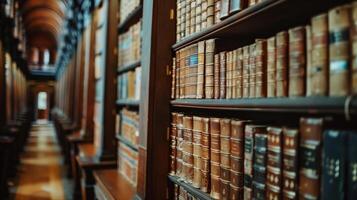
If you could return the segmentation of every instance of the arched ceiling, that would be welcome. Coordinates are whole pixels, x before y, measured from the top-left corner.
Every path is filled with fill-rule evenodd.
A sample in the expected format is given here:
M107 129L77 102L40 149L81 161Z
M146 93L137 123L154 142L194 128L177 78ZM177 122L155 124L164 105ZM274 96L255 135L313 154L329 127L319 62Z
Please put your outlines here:
M66 18L66 10L67 0L25 0L21 3L20 7L27 38L27 42L28 48L34 47L51 49L56 48L59 41L60 35L63 29L63 25ZM42 40L41 44L38 42Z

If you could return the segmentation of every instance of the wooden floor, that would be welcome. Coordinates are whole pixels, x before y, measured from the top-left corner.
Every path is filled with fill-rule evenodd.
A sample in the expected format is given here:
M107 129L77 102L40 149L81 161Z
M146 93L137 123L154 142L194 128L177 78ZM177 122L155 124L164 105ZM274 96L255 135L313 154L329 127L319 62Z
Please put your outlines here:
M27 145L24 152L21 157L21 163L18 174L18 178L15 182L15 186L12 190L13 198L17 200L43 200L48 199L55 200L70 199L72 184L66 177L64 171L63 159L56 138L53 125L42 122L33 125Z

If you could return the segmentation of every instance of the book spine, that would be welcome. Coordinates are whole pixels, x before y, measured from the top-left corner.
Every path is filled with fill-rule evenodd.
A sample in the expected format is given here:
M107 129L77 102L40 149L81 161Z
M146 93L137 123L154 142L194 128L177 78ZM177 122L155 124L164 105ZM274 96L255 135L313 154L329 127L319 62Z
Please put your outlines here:
M191 34L191 11L190 9L191 5L191 1L194 1L192 0L186 0L185 13L185 23L186 21L185 26L185 37Z
M176 90L176 58L174 57L172 61L172 73L171 88L171 99L175 99L176 93L175 88Z
M274 37L270 37L267 42L267 49L268 53L267 60L267 97L275 97L276 95L276 38Z
M219 54L215 54L214 59L214 99L219 99L220 97L220 54L218 53Z
M184 38L186 35L186 25L187 21L186 16L186 9L187 1L185 0L181 0L181 10L180 15L181 13L180 19L181 17L180 29L181 33L180 31L180 39Z
M171 149L170 158L170 173L171 175L175 175L176 173L176 152L177 144L176 140L177 134L177 113L172 113L171 131L170 138L170 147L171 145L170 151Z
M226 97L226 74L227 68L226 63L226 54L228 54L224 51L225 52L220 52L219 57L220 55L220 70L219 74L220 78L219 82L220 88L220 96L219 94L220 99L225 99Z
M215 12L215 0L207 0L207 21L206 19L207 27L213 26L212 25L214 24Z
M182 19L181 14L182 16L181 12L182 2L181 0L177 0L176 3L177 12L176 21L176 41L179 41L180 40L181 28L181 22L182 24L181 19Z
M249 65L249 46L245 46L244 48L243 46L243 70L242 68L243 74L242 73L243 83L243 98L248 98L249 96L249 76L250 78L249 72L250 74Z
M180 59L180 99L185 98L185 88L186 70L186 59L187 61L186 54L186 48L179 51Z
M201 5L201 30L205 30L203 29L207 28L207 15L208 17L207 10L208 0L202 0Z
M351 92L353 95L357 94L357 3L353 1L352 6L352 24L351 31L352 37L351 35L352 45L352 67L351 88Z
M192 51L192 46L191 46L184 48L185 59L185 63L184 72L185 70L184 77L184 98L190 98L190 90L189 92L190 86L190 75L192 74L189 72L194 70L190 70L191 59Z
M193 164L193 142L192 144L193 138L193 120L192 116L184 116L183 119L183 137L184 139L182 151L183 169L183 178L187 183L192 184L193 182L194 173Z
M254 148L253 175L253 179L252 183L253 189L253 199L265 199L266 189L266 176L267 168L266 170L267 154L267 134L265 133L256 133L254 136L254 142L255 140Z
M197 0L191 0L190 13L190 34L192 34L196 32L196 4Z
M213 39L209 40L206 41L205 49L206 47L205 54L205 98L211 99L214 98L214 60L215 44L215 40Z
M178 99L180 98L181 82L180 83L181 79L181 62L180 51L177 51L176 54L176 78L175 76L176 80L175 82L176 86L175 84L176 89L175 98Z
M355 132L348 134L348 153L347 157L348 161L347 174L347 199L349 200L353 200L357 195L357 156L356 158L357 152L357 145L356 147L357 140L357 136L356 132Z
M237 65L238 59L237 61L238 57L238 50L234 50L233 52L232 50L232 64L231 71L232 69L231 74L231 86L232 88L231 87L232 96L230 96L234 99L237 98Z
M204 98L204 83L205 75L204 71L205 65L205 41L203 41L198 43L198 61L197 78L197 86L196 97L200 99Z
M284 128L283 131L283 143L282 141L283 149L283 199L297 199L298 197L298 160L299 134L299 130L294 128Z
M259 98L264 97L266 97L266 93L267 83L266 78L267 64L266 59L267 61L267 44L266 40L265 40L260 39L256 41L256 56L255 60L256 66L256 78L255 83L256 81L255 88L255 97Z
M326 130L323 135L323 161L322 184L322 191L321 199L326 200L341 200L346 199L345 196L346 194L345 181L347 178L345 174L345 170L347 165L347 133L343 131L330 130Z
M285 31L281 31L283 32L279 32L276 36L276 97L287 97L288 95L288 79L287 75L288 69L288 33Z
M237 59L236 80L236 90L237 90L236 94L236 98L242 98L243 94L243 49L241 48L240 47L237 51Z
M343 6L337 7L329 11L328 15L329 37L329 72L330 76L329 89L329 96L344 96L349 94L350 90L350 79L349 75L350 71L350 49L349 45L350 35L349 31L350 23L350 6Z
M289 88L288 90L289 96L305 96L305 81L306 59L306 40L305 42L306 34L305 27L301 26L299 27L293 28L289 30Z
M321 168L321 153L322 131L322 127L323 123L322 119L318 118L301 118L300 123L300 132L301 136L300 143L299 152L301 152L300 168L299 185L299 198L305 198L310 197L318 199L320 198L320 190Z
M202 161L201 152L202 154L201 145L203 127L203 120L202 118L197 116L193 116L193 167L193 181L192 186L196 188L201 188L202 172Z
M308 26L305 26L306 34L306 96L311 96L312 91L311 87L311 83L312 61L312 29L310 25L306 25Z
M308 81L310 80L311 84L310 86L310 90L307 94L315 95L324 96L328 94L328 68L329 56L328 47L329 43L328 38L329 40L328 25L328 18L327 14L322 14L312 18L311 23L312 54L311 58L312 62L311 70L309 70L310 76L308 77Z
M268 133L267 156L267 195L272 197L274 199L281 199L281 195L282 193L281 189L282 185L282 158L283 160L282 155L283 132L282 128L276 127L268 127L267 129Z
M208 118L204 118L202 119L203 125L201 141L201 158L202 156L201 163L201 174L202 172L201 179L201 190L204 192L209 192L210 190L210 142L210 119Z
M214 22L215 24L220 22L221 21L220 17L221 7L221 1L223 0L215 0L215 4L214 15Z
M229 199L229 190L230 186L229 184L231 171L230 170L230 157L231 143L230 139L231 127L231 120L229 119L220 119L220 181L221 179L220 195L221 199Z
M196 4L196 8L195 15L196 13L195 22L195 26L196 24L195 31L197 32L201 31L202 27L201 24L202 26L201 22L202 24L202 0L197 0Z
M187 83L186 81L187 87L187 94L186 98L197 98L197 92L198 74L198 44L195 44L191 46L189 52L189 63L188 68Z
M216 199L220 199L220 185L221 187L220 180L220 119L218 118L210 118L210 127L211 135L210 148L211 146L210 153L210 157L211 161L210 165L211 177L211 190L210 194L212 198Z
M249 45L249 80L248 84L249 90L249 98L255 98L256 94L255 93L256 87L255 89L256 81L256 43Z
M183 159L182 161L183 147L184 142L183 133L183 114L179 113L177 113L176 118L176 126L177 132L176 141L177 145L176 150L176 172L175 174L180 177L183 177Z
M232 80L232 51L228 51L226 55L226 86L226 97L227 99L231 99L232 97L232 86L231 82Z

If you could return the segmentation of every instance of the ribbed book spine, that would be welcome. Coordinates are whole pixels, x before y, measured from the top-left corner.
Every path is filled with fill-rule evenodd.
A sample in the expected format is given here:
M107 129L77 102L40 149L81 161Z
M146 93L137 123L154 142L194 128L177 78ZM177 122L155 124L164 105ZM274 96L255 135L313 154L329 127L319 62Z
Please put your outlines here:
M237 90L236 94L236 98L242 98L243 96L243 48L239 48L237 51L237 61L236 78L236 90Z
M231 120L229 119L220 119L220 186L221 184L220 191L220 198L223 199L229 199L230 193L230 173L231 175L230 166L230 157L231 143L230 139L231 133Z
M248 84L249 90L249 98L255 98L256 94L255 95L256 87L255 89L256 83L256 43L249 45L249 80Z
M249 46L245 46L244 48L243 46L243 70L242 68L243 74L242 73L243 81L243 98L248 98L249 96L249 80L250 74L249 76L250 71L249 66Z
M220 80L219 85L220 83L220 96L219 94L220 99L225 99L226 97L226 76L227 68L226 64L227 64L226 60L226 56L227 52L223 51L225 52L220 52L220 73Z
M212 198L216 199L220 199L220 185L221 187L220 180L220 129L220 119L218 118L210 118L210 127L211 135L210 148L211 146L210 152L210 156L211 162L210 160L211 181L211 187L210 194Z
M201 152L202 154L201 145L203 127L203 120L202 118L197 116L193 116L193 167L193 181L192 186L196 188L201 188L202 172L202 157Z
M214 62L215 44L215 40L213 39L206 41L205 50L205 94L205 98L210 99L214 98Z
M288 95L288 56L288 33L285 31L281 31L283 32L279 32L276 36L276 97L287 97Z
M232 55L232 51L228 51L226 55L226 87L226 97L227 99L231 99L232 97L232 68L233 64Z
M200 99L204 98L204 90L205 68L205 41L203 41L198 43L198 60L197 79L196 98Z
M171 99L175 99L176 95L176 90L175 92L176 88L176 58L173 58L172 63L172 75L171 79L172 77L171 84Z
M214 59L214 99L219 99L220 97L220 54L215 54Z
M267 129L268 133L267 154L267 176L266 185L267 197L270 199L281 199L282 189L282 163L283 157L282 159L282 154L283 132L282 128L278 127L268 127Z
M267 44L268 57L267 58L267 97L275 97L276 95L276 38L274 37L272 37L268 39Z
M267 83L266 79L267 63L267 44L266 40L260 39L256 41L256 59L255 57L256 66L255 95L255 97L259 98L266 97L266 89Z

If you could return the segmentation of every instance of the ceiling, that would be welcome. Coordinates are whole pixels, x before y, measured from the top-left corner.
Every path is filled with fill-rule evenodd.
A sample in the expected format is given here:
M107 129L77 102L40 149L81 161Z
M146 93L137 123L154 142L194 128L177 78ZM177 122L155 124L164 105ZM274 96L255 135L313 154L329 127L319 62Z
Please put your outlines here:
M40 50L48 49L50 51L55 54L57 53L58 45L60 37L66 18L66 14L67 0L24 0L20 5L20 10L21 8L23 22L25 29L27 44L27 49L36 48Z

